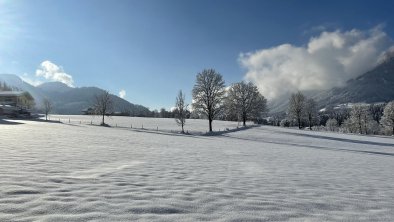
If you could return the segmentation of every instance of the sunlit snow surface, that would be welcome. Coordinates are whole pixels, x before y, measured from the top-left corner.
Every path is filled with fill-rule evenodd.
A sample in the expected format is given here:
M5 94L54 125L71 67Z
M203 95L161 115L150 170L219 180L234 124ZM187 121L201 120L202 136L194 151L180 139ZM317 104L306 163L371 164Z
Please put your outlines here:
M0 124L0 221L130 221L134 220L149 221L394 221L394 139L386 138L303 131L273 127L255 127L244 130L212 136L184 135L158 131L144 131L127 128L109 128L86 125L19 121L20 125ZM166 123L168 129L177 129L173 119L168 119ZM195 125L204 129L207 125L206 121L195 121ZM235 123L216 122L219 127L228 127Z

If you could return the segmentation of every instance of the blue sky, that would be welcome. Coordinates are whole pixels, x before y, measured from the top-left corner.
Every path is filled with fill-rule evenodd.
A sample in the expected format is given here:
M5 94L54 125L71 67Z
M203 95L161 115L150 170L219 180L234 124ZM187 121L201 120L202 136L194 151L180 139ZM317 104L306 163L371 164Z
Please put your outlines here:
M156 0L123 1L97 0L64 0L6 1L0 0L0 73L13 73L37 81L46 81L42 76L36 76L36 71L45 60L62 67L62 72L71 75L76 87L87 86L97 86L117 95L121 89L126 91L125 99L133 103L141 104L151 108L172 107L177 93L181 89L185 91L189 101L196 74L205 68L214 68L223 75L227 84L243 80L249 70L240 64L240 54L273 48L286 43L296 46L304 47L313 36L319 36L322 31L349 30L355 29L367 32L377 27L388 36L393 36L394 28L393 17L394 1L263 1L241 0Z

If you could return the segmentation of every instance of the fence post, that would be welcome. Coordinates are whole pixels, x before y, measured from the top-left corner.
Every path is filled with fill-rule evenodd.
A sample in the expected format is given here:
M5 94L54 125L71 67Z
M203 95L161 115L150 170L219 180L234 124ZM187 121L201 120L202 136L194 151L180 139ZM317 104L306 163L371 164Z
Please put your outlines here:
M158 125L157 127L157 132L158 130Z
M132 125L131 123L131 128L133 128Z
M68 122L70 123L70 117Z

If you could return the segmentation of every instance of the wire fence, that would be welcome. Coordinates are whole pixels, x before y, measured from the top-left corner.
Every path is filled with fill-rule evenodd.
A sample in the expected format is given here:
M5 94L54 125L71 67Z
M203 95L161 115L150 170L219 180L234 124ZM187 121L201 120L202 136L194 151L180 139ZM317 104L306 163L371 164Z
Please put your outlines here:
M173 127L168 127L168 125L153 124L150 121L148 125L140 122L113 122L109 121L105 123L106 128L107 127L124 129L128 129L136 131L145 131L167 133L172 133L181 134L182 132L180 125L176 130L176 122ZM247 128L254 126L254 124L247 127L240 126L240 122L235 126L225 126L221 128L220 127L210 132L207 130L195 130L185 129L184 132L185 134L196 135L216 135L228 132L232 132ZM48 117L48 120L61 122L60 123L73 125L100 126L102 122L98 118L90 120L86 120L69 118L64 118Z

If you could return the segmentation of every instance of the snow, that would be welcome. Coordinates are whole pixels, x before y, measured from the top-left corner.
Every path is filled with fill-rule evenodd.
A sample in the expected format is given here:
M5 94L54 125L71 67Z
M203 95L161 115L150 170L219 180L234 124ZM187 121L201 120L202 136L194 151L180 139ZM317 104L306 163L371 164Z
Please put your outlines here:
M115 126L119 127L139 129L156 130L162 131L177 132L181 131L181 128L176 123L174 118L149 118L137 117L115 116L110 117L105 117L105 123L115 127ZM49 118L55 121L60 121L64 123L78 124L88 124L99 125L102 120L102 116L84 115L50 115ZM186 119L186 124L184 128L185 132L188 131L191 133L197 134L206 133L208 129L208 120ZM236 122L214 120L213 123L213 131L222 131L228 129L234 129L242 126L242 123ZM251 125L253 123L249 122L247 124Z
M125 128L110 128L81 124L65 124L25 121L17 121L22 124L0 124L0 221L129 221L133 220L148 221L394 221L394 139L322 132L313 132L265 126L219 134L214 136L188 135L166 132ZM173 120L139 118L147 125L160 122L162 129L178 129ZM206 120L189 121L194 127L203 130L207 127ZM236 126L232 123L215 121L217 127ZM113 122L121 123L122 118L114 117Z

